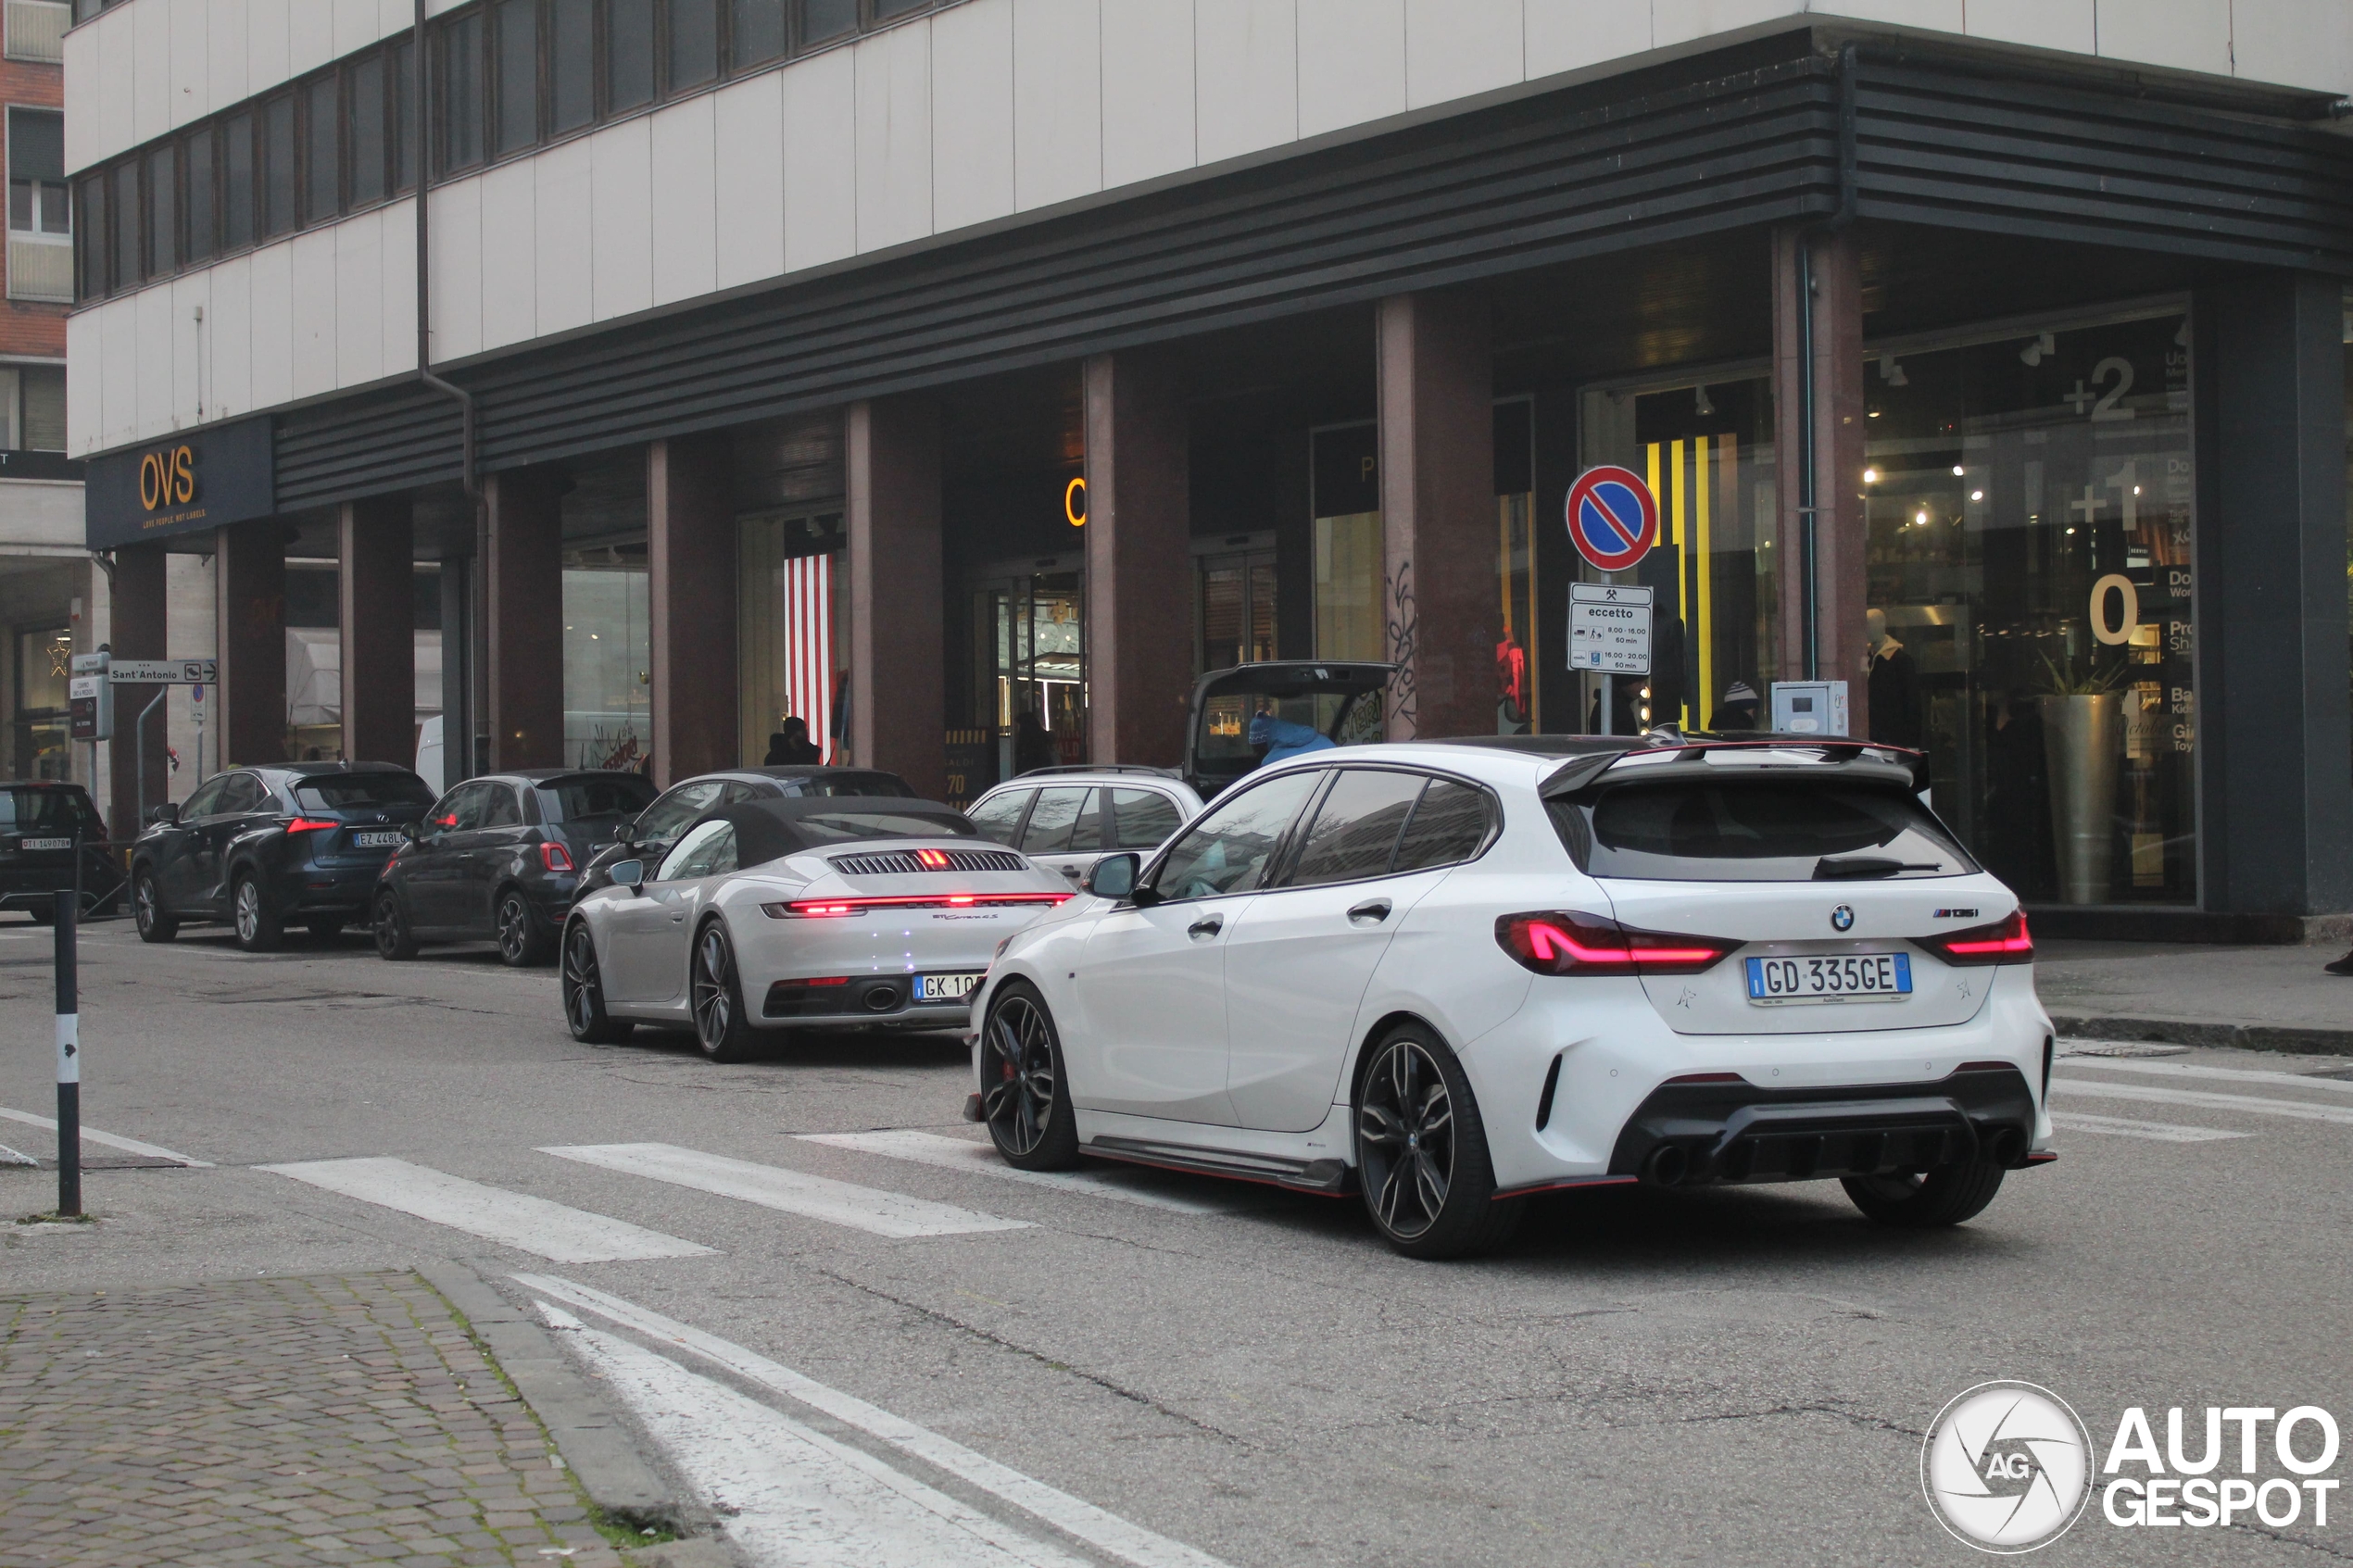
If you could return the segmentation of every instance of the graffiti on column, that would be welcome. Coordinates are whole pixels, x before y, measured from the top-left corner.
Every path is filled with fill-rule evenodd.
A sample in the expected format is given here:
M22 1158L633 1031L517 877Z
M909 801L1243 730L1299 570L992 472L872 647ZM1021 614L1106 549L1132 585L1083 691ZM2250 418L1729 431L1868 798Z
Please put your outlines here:
M1395 727L1408 738L1417 734L1416 672L1418 633L1418 621L1410 559L1400 563L1397 572L1384 581L1390 611L1386 628L1390 659L1400 667L1390 687L1390 711Z

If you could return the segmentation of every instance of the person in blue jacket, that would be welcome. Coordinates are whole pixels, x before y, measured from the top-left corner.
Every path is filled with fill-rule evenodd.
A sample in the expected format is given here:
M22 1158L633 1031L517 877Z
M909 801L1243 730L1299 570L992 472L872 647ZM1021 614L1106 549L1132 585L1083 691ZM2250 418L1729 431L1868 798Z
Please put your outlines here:
M1311 727L1281 719L1270 710L1263 710L1252 716L1248 732L1248 740L1252 748L1266 747L1259 765L1270 765L1305 753L1336 747L1334 741Z

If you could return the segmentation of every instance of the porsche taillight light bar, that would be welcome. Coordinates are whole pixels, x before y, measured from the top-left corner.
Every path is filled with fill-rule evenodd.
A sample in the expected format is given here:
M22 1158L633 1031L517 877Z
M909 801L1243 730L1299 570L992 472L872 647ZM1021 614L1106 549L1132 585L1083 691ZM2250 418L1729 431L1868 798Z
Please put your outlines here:
M762 904L762 910L774 918L843 918L892 909L993 908L1010 906L1059 905L1074 896L1068 892L1014 892L847 897L837 898L799 900Z
M1995 922L1933 936L1919 937L1914 941L1950 965L1972 966L2032 963L2035 950L2022 909Z
M1498 943L1523 967L1546 975L1642 974L1688 974L1708 970L1740 945L1718 938L1640 930L1605 918L1579 912L1551 911L1504 916L1495 922Z

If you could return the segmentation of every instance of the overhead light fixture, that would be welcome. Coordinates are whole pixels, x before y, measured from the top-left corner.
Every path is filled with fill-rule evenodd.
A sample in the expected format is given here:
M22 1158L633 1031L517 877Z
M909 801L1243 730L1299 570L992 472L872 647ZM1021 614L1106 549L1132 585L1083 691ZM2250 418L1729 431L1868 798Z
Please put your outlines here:
M1876 419L1881 417L1881 410L1877 408L1872 408L1869 410L1868 418Z
M1916 513L1915 523L1925 526L1929 520L1928 514L1924 509Z
M1984 498L1982 490L1975 490L1970 493L1970 499L1973 501L1981 501Z
M1863 479L1866 483L1877 483L1880 476L1878 470L1874 468L1868 468L1864 470Z
M2031 367L2038 366L2045 356L2055 352L2056 348L2055 334L2049 331L2039 334L2020 355L2021 361Z
M1964 475L1965 470L1963 465L1956 464L1951 470L1955 477L1960 477Z
M1708 395L1705 386L1702 385L1695 388L1695 413L1702 417L1710 417L1715 415L1717 410Z

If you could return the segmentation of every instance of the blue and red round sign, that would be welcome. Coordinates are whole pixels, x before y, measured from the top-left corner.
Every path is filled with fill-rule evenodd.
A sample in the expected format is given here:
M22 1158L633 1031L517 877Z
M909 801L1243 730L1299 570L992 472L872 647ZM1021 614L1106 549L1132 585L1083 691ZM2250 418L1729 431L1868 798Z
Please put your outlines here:
M1580 554L1598 570L1612 572L1626 570L1640 561L1657 543L1660 514L1655 497L1643 479L1629 469L1605 464L1584 471L1570 488L1566 501L1566 520L1570 537Z

